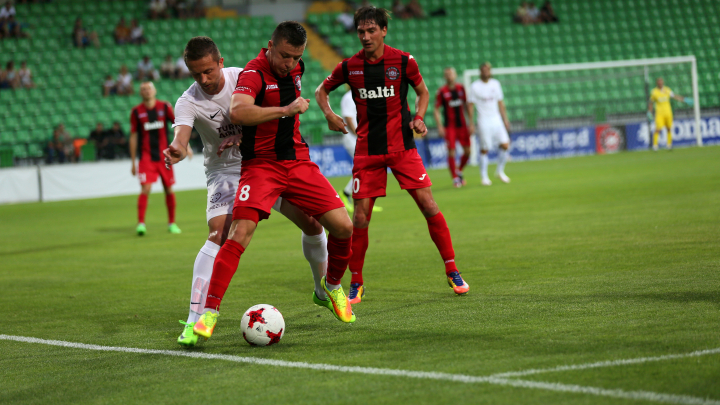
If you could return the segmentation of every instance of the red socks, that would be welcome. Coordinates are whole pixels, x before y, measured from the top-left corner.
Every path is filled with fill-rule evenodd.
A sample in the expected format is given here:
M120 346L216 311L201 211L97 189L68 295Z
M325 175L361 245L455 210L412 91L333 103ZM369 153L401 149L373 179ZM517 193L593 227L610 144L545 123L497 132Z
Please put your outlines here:
M208 289L205 307L218 310L222 299L228 287L230 282L236 271L241 257L245 250L240 244L232 240L228 239L220 249L215 259L212 275Z
M352 253L351 246L352 242L352 238L342 239L337 238L333 235L329 235L327 244L328 254L328 264L326 281L330 284L337 285L341 283L341 280L348 266ZM212 275L214 279L215 270ZM209 293L208 294L208 301L209 299Z
M148 199L148 195L142 194L140 194L138 198L137 206L138 210L138 223L144 223L145 221L145 216L147 205Z
M452 178L454 179L457 175L456 168L456 164L455 157L448 156L448 165L451 175Z
M460 172L462 172L468 161L470 156L468 155L470 154L463 154L461 158L459 169Z
M366 252L368 248L368 228L357 228L353 227L352 244L352 256L349 264L349 268L352 274L351 283L356 284L363 284L362 270L364 265L364 260Z
M172 194L166 194L166 204L168 212L168 223L171 224L175 222L175 214L176 202L174 193L170 193Z
M431 238L436 245L442 258L445 263L446 270L446 274L453 272L458 270L455 264L455 255L448 226L442 213L441 212L427 219L428 226Z

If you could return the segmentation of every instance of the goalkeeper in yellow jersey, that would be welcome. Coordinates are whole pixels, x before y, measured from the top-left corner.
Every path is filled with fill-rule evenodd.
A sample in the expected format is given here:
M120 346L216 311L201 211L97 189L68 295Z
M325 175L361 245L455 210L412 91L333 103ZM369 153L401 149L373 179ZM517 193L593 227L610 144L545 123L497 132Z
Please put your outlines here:
M672 150L672 130L673 116L670 101L670 97L692 106L693 99L689 97L685 97L674 94L670 87L664 86L664 82L662 78L657 78L656 83L656 87L651 92L650 99L648 105L648 119L652 121L653 106L655 110L655 129L652 140L653 150L658 151L658 136L662 128L667 128L667 148Z

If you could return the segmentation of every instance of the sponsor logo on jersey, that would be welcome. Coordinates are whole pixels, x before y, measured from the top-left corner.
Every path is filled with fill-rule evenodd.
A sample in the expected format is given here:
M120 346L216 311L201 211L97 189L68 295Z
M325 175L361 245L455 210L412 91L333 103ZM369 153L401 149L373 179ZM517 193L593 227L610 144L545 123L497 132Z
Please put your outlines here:
M395 67L391 66L386 69L386 77L391 80L393 80L397 79L400 75L400 74L399 70Z
M237 86L235 89L235 91L249 92L253 92L252 91L249 87L243 86Z
M369 90L362 88L358 88L358 92L360 99L367 99L386 98L395 96L394 86L385 86L381 87L379 86L374 89Z
M364 74L363 70L351 70L353 71L349 71L349 75L360 75Z
M270 84L266 86L266 90L279 89L278 85L276 84Z
M163 121L152 121L154 122L150 122L144 123L143 127L145 131L155 130L163 128L165 126L165 122Z
M456 99L448 101L448 106L451 107L458 107L462 106L463 102L461 99Z
M294 83L295 81L295 85L298 91L301 91L301 76L297 75L299 76L295 76Z
M217 128L219 138L221 139L238 134L242 134L242 125L228 124Z
M137 116L140 118L142 118L147 117L147 113L141 113Z
M159 112L158 110L158 117L164 117L165 115L165 114L164 110L160 110Z
M222 194L218 192L218 193L213 194L210 199L210 203L214 203L218 201L220 199L221 195Z

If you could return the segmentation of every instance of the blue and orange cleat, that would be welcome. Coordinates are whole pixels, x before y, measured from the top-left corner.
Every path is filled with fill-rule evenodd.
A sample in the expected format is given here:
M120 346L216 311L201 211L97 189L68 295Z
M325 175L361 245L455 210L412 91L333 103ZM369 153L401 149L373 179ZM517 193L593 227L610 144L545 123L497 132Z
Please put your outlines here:
M193 328L194 333L207 339L207 338L211 337L217 322L217 318L219 317L219 313L214 313L208 310L201 316L195 324Z
M321 284L326 293L331 304L327 306L336 318L341 321L347 323L351 323L355 322L356 318L355 314L352 312L352 308L342 287L342 286L334 290L329 290L326 285L326 277L321 278Z
M350 304L356 304L361 302L365 294L365 289L363 284L357 283L352 283L350 287L349 293L348 297Z
M453 289L456 294L460 295L464 295L468 293L469 289L469 285L465 282L461 276L459 271L454 271L447 275L448 284Z

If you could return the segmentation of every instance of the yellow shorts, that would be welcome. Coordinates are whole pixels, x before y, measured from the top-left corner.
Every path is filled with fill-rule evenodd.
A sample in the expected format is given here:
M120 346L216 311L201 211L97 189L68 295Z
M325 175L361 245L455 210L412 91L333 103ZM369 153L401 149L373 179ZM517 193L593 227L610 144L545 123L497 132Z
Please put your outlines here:
M659 113L661 114L656 114L655 119L655 129L668 128L669 131L672 127L673 121L673 117L672 113Z

